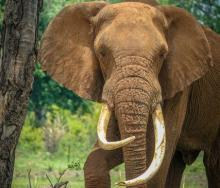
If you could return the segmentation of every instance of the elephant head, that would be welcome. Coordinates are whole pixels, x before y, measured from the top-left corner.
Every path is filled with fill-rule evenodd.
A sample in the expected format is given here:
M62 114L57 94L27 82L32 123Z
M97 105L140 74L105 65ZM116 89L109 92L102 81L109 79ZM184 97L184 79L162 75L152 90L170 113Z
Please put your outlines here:
M127 181L120 182L120 185L132 186L146 182L156 173L160 166L165 152L165 132L162 111L160 105L164 100L172 98L206 73L212 64L209 45L204 33L199 24L190 14L180 8L164 6L153 6L142 3L132 2L113 4L102 2L87 2L65 7L50 23L43 37L39 54L43 69L49 73L51 77L83 98L101 102L103 106L97 130L100 147L109 151L122 146L125 164ZM150 166L146 171L146 134L148 118L152 116L155 127L155 154ZM122 140L113 142L106 141L106 132L109 119L112 114L117 120Z

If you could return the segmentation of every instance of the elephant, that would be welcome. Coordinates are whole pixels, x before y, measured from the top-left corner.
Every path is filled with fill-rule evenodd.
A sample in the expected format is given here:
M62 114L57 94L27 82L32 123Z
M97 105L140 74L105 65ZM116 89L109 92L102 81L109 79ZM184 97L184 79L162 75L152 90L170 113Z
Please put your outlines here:
M118 165L124 162L126 180L118 183L119 186L142 188L176 188L180 187L182 175L186 166L194 162L201 150L204 152L204 164L207 176L209 188L215 188L220 187L220 98L220 36L209 28L200 24L192 15L185 10L177 7L160 5L154 1L138 1L110 4L103 1L79 3L67 6L52 20L43 35L39 51L39 60L43 69L55 80L74 92L82 98L102 103L102 109L97 127L97 141L87 159L84 166L85 188L107 188L111 187L109 171Z

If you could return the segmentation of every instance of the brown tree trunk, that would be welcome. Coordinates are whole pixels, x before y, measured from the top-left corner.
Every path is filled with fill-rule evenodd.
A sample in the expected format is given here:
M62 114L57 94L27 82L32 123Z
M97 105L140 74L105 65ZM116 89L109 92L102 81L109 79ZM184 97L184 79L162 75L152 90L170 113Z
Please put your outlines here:
M15 154L15 150L24 121L27 110L28 102L31 90L33 79L32 72L33 74L34 66L35 48L37 32L37 27L40 8L42 4L42 0L7 0L5 8L5 12L3 24L3 30L1 40L0 78L0 184L1 188L11 188L13 173Z

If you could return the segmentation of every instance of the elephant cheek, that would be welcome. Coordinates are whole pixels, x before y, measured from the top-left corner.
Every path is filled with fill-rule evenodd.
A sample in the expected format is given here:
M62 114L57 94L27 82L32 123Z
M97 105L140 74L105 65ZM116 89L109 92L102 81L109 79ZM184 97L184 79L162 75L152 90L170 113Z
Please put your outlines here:
M110 80L107 80L104 86L102 96L102 101L105 103L107 103L110 109L114 109L114 89L113 84L114 86L112 79L108 79Z

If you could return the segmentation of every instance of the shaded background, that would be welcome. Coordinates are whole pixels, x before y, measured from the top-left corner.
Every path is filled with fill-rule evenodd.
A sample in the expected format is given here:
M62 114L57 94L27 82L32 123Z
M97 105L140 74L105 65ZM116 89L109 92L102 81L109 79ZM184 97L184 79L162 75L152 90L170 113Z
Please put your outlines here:
M52 182L56 183L58 177L62 176L60 181L70 181L68 187L75 187L79 188L84 187L83 172L83 165L96 139L96 126L100 110L99 104L84 100L54 81L41 70L37 63L34 75L35 80L33 85L33 89L29 105L29 109L17 149L16 154L15 170L13 184L13 188L24 188L28 187L28 172L33 187L40 188L49 186L49 182L46 173ZM161 4L170 4L185 8L190 12L203 24L207 25L215 31L220 33L220 0L199 0L195 1L189 0L185 1L181 0L160 0ZM202 162L202 152L196 162L191 166L187 168L183 178L182 187L189 188L206 188L207 186L205 174ZM83 1L71 0L44 0L43 11L41 14L38 30L39 34L39 41L43 33L49 22L65 5ZM112 183L124 178L124 173L123 164L112 171ZM5 0L0 0L0 31L4 12ZM111 3L120 2L117 0L110 0Z

